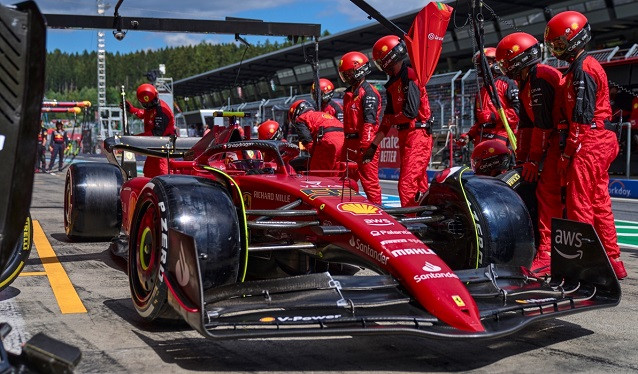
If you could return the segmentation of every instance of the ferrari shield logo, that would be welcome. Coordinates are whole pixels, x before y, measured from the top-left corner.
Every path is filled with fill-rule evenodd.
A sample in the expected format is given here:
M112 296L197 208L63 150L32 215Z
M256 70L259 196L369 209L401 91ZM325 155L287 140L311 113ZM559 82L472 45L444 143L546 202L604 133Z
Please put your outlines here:
M243 201L244 201L244 205L246 209L250 209L252 200L252 197L250 193L246 192L245 191L242 195Z
M452 298L456 305L460 307L464 307L465 305L465 304L461 297L457 295L453 295Z

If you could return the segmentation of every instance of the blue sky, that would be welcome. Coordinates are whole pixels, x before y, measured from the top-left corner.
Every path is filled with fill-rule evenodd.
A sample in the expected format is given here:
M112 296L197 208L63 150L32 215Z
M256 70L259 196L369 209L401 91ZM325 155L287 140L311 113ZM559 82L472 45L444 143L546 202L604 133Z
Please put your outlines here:
M371 22L362 11L348 0L214 0L210 1L194 0L124 0L119 12L124 17L187 18L221 20L226 16L252 18L273 22L320 23L323 29L335 33ZM210 43L233 42L234 36L215 34L158 33L130 31L123 41L118 41L111 35L111 30L107 30L106 47L107 51L125 53L138 50L155 49L171 46L197 44L203 41ZM67 52L91 51L96 49L96 31L68 30L58 30L50 29L47 36L47 49L51 51L57 49ZM43 13L56 13L97 15L96 0L35 0ZM421 8L427 4L429 0L368 0L368 2L388 17ZM112 16L117 0L104 0L109 7L105 13ZM266 39L258 36L244 36L249 42L256 43ZM284 41L283 38L269 37L271 41Z

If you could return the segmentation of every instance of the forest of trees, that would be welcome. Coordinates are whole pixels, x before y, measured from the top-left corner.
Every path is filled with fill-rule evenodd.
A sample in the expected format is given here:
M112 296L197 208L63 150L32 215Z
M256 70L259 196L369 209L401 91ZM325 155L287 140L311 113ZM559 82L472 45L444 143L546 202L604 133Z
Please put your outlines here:
M247 47L233 43L217 44L200 43L202 44L168 48L151 51L139 51L127 54L113 53L106 53L107 103L119 102L120 85L125 85L128 97L135 97L134 92L139 84L147 82L146 73L158 68L159 64L166 64L166 75L176 80L228 65L240 61ZM68 54L57 49L47 54L45 95L46 99L65 100L97 100L97 55L96 51ZM288 46L291 42L281 43L265 42L249 46L243 59L247 59Z

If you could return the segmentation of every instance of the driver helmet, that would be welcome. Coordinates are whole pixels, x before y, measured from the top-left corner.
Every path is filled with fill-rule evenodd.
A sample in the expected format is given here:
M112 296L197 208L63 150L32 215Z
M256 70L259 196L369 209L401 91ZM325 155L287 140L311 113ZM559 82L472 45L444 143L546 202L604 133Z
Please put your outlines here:
M582 14L576 11L565 11L556 15L548 22L545 30L544 39L551 52L556 58L566 61L572 61L591 39L591 30L587 18Z
M537 39L533 36L527 33L521 32L517 32L506 36L499 42L496 48L496 60L499 65L501 70L511 79L522 80L521 74L524 68L538 64L541 60L541 50Z
M259 140L282 140L282 129L278 122L273 120L269 119L259 125L258 130L258 136Z
M505 172L509 169L511 157L509 148L500 140L491 139L482 142L475 147L471 156L471 165L473 170L476 175L496 176Z
M136 93L139 103L145 108L149 108L155 106L158 102L158 92L156 88L150 84L146 83L139 86Z
M299 115L315 108L307 101L302 99L296 101L290 106L288 114L289 123L294 123Z
M339 63L339 75L342 81L352 86L355 86L365 79L365 76L371 73L369 60L364 54L356 51L352 51L343 55Z
M334 94L334 84L329 80L322 77L319 81L319 86L321 93L321 98L322 102L326 103L330 101ZM311 87L311 93L313 100L316 100L315 83L313 83Z
M405 44L397 35L388 35L379 39L373 46L372 54L374 62L378 69L390 75L393 73L393 66L398 63L403 61L407 54L407 49Z

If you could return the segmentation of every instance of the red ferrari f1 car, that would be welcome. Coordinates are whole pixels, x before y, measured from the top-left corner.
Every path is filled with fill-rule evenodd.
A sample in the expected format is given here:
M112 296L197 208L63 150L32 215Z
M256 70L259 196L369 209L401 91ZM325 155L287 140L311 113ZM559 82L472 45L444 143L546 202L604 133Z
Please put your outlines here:
M348 165L328 173L303 172L296 145L282 142L243 140L233 128L201 138L136 137L124 136L104 140L110 164L76 163L68 169L65 192L65 227L68 237L75 240L114 237L127 251L129 284L134 307L145 320L175 316L176 312L204 336L215 338L372 334L403 334L447 338L475 338L500 336L512 333L534 321L619 304L621 289L593 227L565 220L555 220L551 278L538 278L528 271L534 252L533 227L522 200L510 186L517 181L517 174L506 174L500 178L469 176L463 168L448 169L438 174L421 206L410 208L384 208L372 204L359 194L357 186L349 177ZM128 152L169 159L170 174L153 178L137 177L126 161Z

